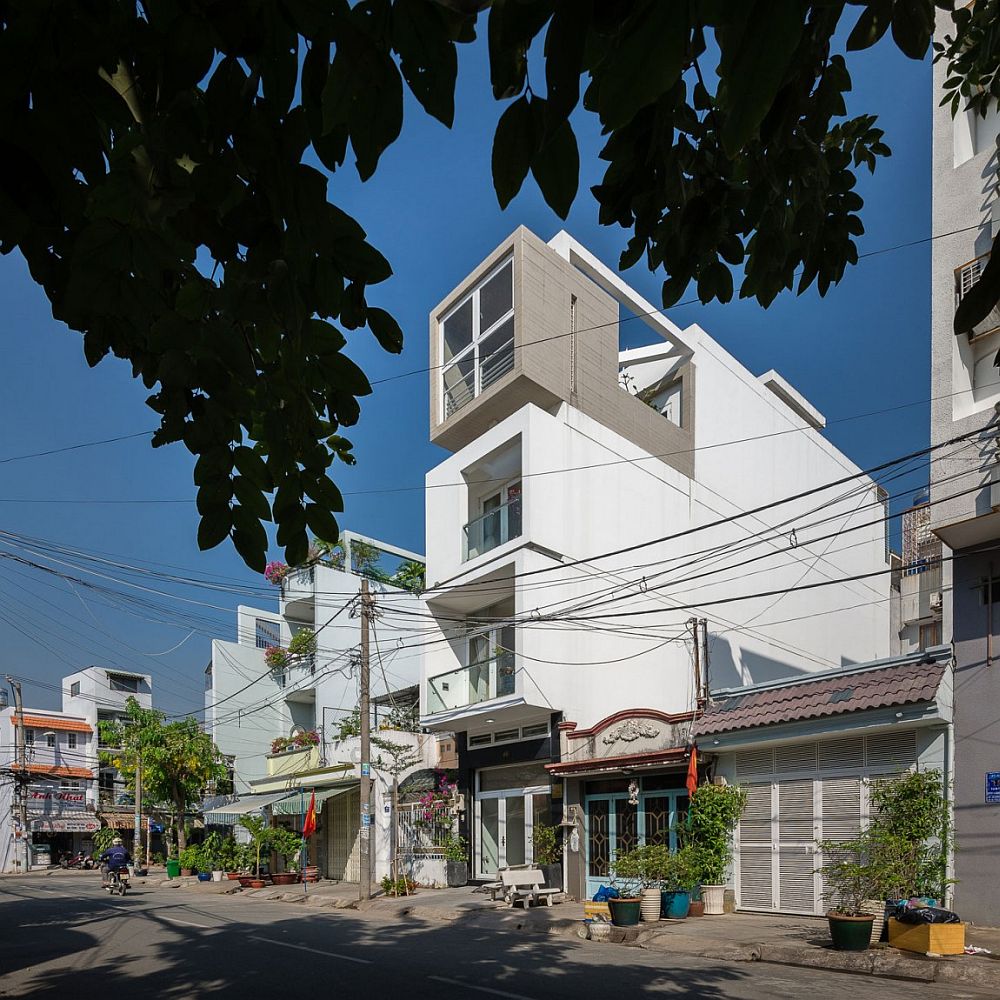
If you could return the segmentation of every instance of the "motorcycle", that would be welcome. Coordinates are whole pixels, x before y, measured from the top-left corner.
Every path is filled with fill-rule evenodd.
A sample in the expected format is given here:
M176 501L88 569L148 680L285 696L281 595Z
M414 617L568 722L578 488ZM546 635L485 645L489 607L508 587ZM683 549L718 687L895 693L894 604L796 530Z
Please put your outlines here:
M63 869L84 869L89 870L94 868L95 863L92 857L80 851L77 855L65 856L61 859L60 864Z
M128 868L110 870L108 873L108 881L105 887L111 895L117 894L120 896L124 896L130 887L130 874Z

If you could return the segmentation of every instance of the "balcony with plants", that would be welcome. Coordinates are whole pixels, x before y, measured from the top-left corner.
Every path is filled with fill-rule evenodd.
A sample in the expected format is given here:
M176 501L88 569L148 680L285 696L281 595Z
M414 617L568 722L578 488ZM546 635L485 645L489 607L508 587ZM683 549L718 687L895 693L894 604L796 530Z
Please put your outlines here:
M296 729L287 737L277 737L272 741L270 753L267 758L267 777L289 776L317 769L321 766L321 740L317 730L304 730Z

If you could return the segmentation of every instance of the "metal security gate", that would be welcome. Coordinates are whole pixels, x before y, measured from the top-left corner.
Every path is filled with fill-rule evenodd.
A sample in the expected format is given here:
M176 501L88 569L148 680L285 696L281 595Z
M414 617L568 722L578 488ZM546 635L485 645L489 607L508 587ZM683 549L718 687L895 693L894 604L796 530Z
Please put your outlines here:
M360 854L360 791L353 788L350 792L338 796L330 802L328 807L331 811L331 820L328 832L328 877L335 880L350 882L360 882L361 877Z
M811 742L744 752L735 754L735 781L747 790L747 805L737 830L734 857L734 875L738 908L758 911L821 914L826 911L822 873L824 859L816 844L820 841L853 839L868 823L868 780L889 778L917 764L916 731L908 730L847 739Z

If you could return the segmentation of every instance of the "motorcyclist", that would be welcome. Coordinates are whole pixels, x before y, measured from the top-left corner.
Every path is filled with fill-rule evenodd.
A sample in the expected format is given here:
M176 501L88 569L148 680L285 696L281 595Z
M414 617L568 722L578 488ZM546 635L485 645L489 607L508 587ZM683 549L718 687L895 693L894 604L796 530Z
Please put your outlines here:
M108 885L110 872L126 868L132 861L130 854L124 846L121 837L115 837L112 842L112 846L106 850L100 855L102 879L102 885Z

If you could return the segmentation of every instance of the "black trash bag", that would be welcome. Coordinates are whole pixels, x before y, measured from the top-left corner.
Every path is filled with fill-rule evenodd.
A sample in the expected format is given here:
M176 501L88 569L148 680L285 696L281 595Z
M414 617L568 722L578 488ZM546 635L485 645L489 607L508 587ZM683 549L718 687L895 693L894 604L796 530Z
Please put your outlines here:
M960 917L952 911L937 907L920 907L918 908L908 908L897 914L897 919L901 922L907 924L944 924L961 923Z

